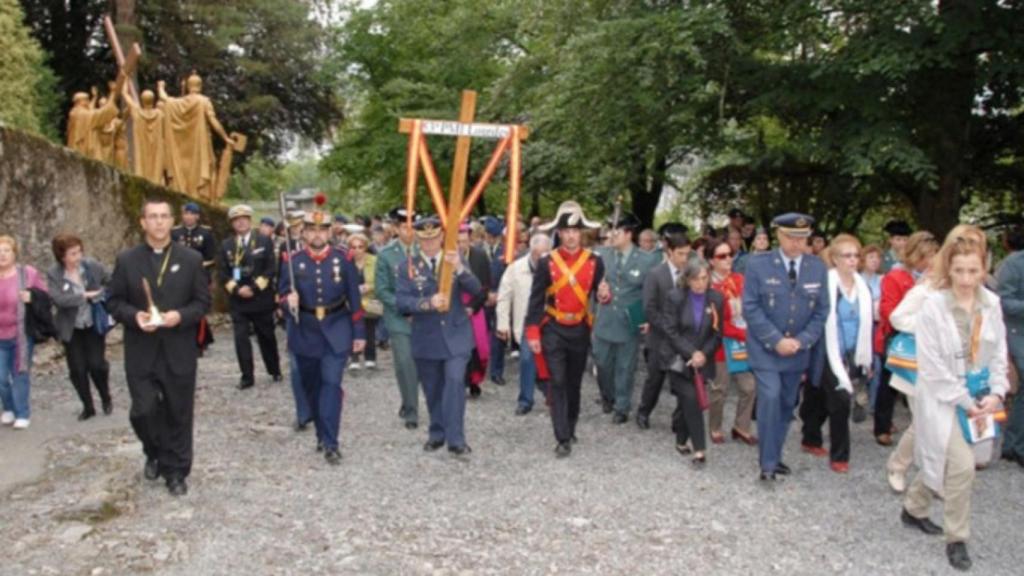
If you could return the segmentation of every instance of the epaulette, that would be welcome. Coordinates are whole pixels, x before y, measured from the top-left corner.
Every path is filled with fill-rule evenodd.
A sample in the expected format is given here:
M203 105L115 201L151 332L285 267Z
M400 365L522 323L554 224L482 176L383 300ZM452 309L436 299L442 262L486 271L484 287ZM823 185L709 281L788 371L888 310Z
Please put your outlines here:
M211 230L212 232L212 228L210 226L202 224L200 224L199 227L200 229Z

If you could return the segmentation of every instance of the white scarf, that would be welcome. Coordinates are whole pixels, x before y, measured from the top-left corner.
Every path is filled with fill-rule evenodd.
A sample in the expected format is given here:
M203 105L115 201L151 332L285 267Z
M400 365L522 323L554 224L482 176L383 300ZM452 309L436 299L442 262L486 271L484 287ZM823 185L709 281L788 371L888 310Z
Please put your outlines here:
M840 339L837 310L838 296L840 284L838 272L833 268L828 274L828 282L830 309L825 326L826 351L828 362L838 382L838 388L853 394L852 384L847 371L843 364L839 341ZM854 364L868 370L872 364L872 300L870 291L866 283L858 274L854 274L855 286L859 316L858 332L854 356Z

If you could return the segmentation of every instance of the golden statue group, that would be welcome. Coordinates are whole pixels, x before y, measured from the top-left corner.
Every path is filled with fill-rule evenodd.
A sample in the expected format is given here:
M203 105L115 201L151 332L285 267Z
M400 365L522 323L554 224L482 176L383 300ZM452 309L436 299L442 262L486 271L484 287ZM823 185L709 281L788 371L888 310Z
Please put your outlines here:
M202 94L202 80L194 71L186 81L183 97L168 96L163 80L157 83L157 93L146 89L136 98L123 70L115 82L110 82L108 96L100 98L94 87L91 95L80 91L73 96L73 106L68 117L67 146L91 158L111 164L158 184L177 190L197 199L215 203L225 194L234 152L243 152L246 146L246 137L237 133L228 134L218 120L210 99ZM219 165L214 154L212 133L216 133L225 144ZM120 97L124 103L123 109L117 105Z

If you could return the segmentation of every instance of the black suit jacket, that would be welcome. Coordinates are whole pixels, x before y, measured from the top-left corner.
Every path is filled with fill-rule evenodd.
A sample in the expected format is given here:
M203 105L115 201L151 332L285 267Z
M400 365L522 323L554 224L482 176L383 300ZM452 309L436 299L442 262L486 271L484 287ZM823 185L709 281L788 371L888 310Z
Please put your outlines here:
M276 291L275 275L277 266L273 241L254 230L250 231L248 244L243 247L238 265L242 271L240 281L234 281L233 272L236 262L238 236L232 236L224 241L218 254L219 266L219 281L229 295L229 303L232 310L239 312L254 312L269 311L275 308L274 295ZM254 293L254 297L246 299L239 296L238 290L244 286L250 286Z
M671 271L667 262L663 262L652 269L645 279L643 289L643 304L646 318L649 324L649 331L647 335L647 348L649 352L649 369L664 370L668 367L661 364L659 351L662 343L667 338L666 315L666 309L669 304L669 295L677 289L673 284Z
M146 243L124 251L118 255L108 289L107 309L124 327L125 368L127 376L143 376L152 369L159 353L169 360L168 364L175 375L195 374L198 355L195 329L202 317L209 311L211 300L207 279L203 268L201 254L173 242L169 247L170 253L162 284L157 286L160 265L154 262L153 250ZM142 283L144 277L148 279L156 306L162 312L177 311L181 316L181 323L173 328L160 328L151 333L141 331L136 321L136 313L149 310Z
M486 252L482 249L475 246L471 246L466 260L470 271L478 280L483 289L470 300L469 307L475 312L479 310L486 302L487 298L487 293L491 284L491 264Z
M707 360L701 372L707 382L715 377L715 353L721 342L721 334L723 319L723 298L718 292L708 289L705 293L705 311L700 326L694 324L692 301L689 290L676 290L668 298L668 304L661 320L666 328L666 338L662 341L659 352L659 360L667 370L670 365L678 354L685 364L698 350L703 353ZM694 372L688 368L682 375L691 380Z

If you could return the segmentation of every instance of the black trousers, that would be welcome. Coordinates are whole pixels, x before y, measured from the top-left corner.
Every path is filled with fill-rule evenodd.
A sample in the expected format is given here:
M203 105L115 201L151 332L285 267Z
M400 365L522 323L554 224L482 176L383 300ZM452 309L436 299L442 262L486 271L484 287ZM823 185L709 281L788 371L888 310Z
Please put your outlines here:
M668 373L655 364L654 357L656 354L645 347L644 351L647 364L647 376L641 394L641 398L638 410L638 414L648 416L652 413L658 402L660 397L663 385Z
M704 451L706 447L706 443L703 412L699 405L694 380L676 372L668 372L670 385L677 398L677 406L673 414L672 428L676 435L676 442L680 445L690 441L695 452Z
M84 411L95 412L90 385L90 377L104 403L109 403L111 399L109 388L109 365L105 357L105 338L90 327L85 329L74 329L70 342L63 343L68 368L71 381L82 403Z
M137 436L141 442L147 459L157 459L160 472L165 478L174 476L183 478L189 476L192 460L194 399L196 383L196 373L176 374L171 371L170 364L174 359L168 358L163 350L158 353L156 363L144 374L127 374L127 383L131 398L130 421Z
M563 326L550 321L542 329L541 341L542 353L547 364L550 376L548 397L550 404L550 412L556 441L560 443L568 442L574 437L580 411L581 385L586 366L590 344L590 328L584 323L574 326Z
M366 337L366 345L363 353L357 354L353 353L351 357L353 361L363 360L376 362L377 357L376 352L377 341L376 340L377 325L380 319L364 317L364 322Z
M802 422L803 444L818 447L823 446L822 426L828 419L830 438L830 462L848 462L850 455L850 427L851 397L848 392L837 387L838 381L830 366L827 363L823 370L820 384L816 387L809 384L804 386L803 397L799 412Z
M271 375L281 374L280 363L274 326L274 310L255 312L240 312L232 309L231 314L236 354L243 381L254 382L254 364L252 347L250 339L250 324L255 333L263 361L267 371Z
M878 389L876 399L874 414L874 434L876 437L881 435L890 433L893 422L893 418L896 401L900 394L890 386L890 382L892 374L889 370L883 368ZM884 368L885 360L883 356L882 362Z

